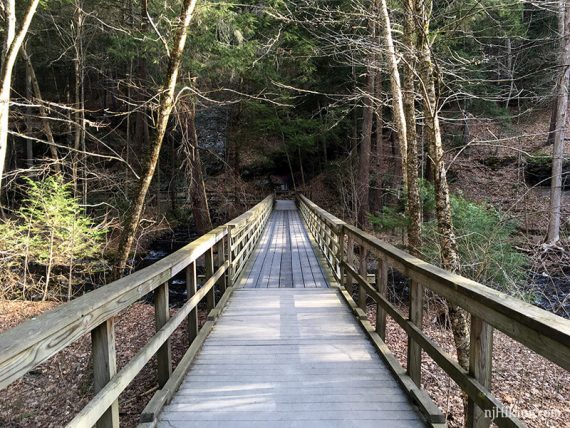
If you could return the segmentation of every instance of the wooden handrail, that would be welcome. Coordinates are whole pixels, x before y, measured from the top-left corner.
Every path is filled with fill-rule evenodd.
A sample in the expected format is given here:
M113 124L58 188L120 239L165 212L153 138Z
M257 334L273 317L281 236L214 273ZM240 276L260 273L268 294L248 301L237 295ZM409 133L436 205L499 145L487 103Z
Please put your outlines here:
M484 427L489 425L490 419L483 417L482 409L497 417L494 421L500 426L525 426L490 393L491 358L492 354L492 327L497 329L566 370L570 371L570 321L464 277L446 271L413 256L333 216L300 194L298 201L303 219L323 252L337 280L348 290L356 281L359 292L360 311L365 310L366 297L372 298L377 305L377 322L376 331L382 340L385 336L385 318L388 314L403 328L409 337L407 373L419 386L421 377L421 361L416 357L422 349L456 382L469 397L470 401L468 420L471 427ZM466 371L420 330L423 307L424 286L453 304L461 307L471 314L470 370ZM406 317L386 299L386 272L389 265L411 279L410 312ZM378 261L375 285L369 283L366 267L366 259L370 255ZM354 246L359 246L359 267L353 266L355 257Z
M273 205L273 198L271 195L244 214L204 235L172 254L143 269L98 289L0 334L0 389L4 388L84 335L91 332L92 336L96 396L75 418L69 426L118 426L118 411L117 398L155 353L159 361L159 383L161 387L167 382L172 371L169 338L173 331L187 318L189 325L190 342L198 336L197 317L196 309L199 302L207 297L210 310L215 308L215 287L220 288L222 293L233 286L234 281L242 270L251 252L243 252L237 262L231 257L244 248L254 248L265 226ZM114 317L147 294L155 291L156 333L131 361L117 374L115 365ZM187 271L188 300L173 317L169 318L168 301L168 281L183 270ZM201 256L206 258L206 271L205 280L200 289L196 290L196 262Z

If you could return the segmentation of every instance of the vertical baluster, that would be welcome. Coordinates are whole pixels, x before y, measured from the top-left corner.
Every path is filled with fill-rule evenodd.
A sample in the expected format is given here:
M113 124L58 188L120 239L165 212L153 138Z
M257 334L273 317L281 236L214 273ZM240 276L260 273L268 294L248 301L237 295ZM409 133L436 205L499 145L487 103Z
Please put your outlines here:
M168 281L156 288L154 296L155 312L155 323L157 332L170 319L169 306L169 286ZM158 373L158 383L161 388L168 380L172 371L171 348L170 339L168 339L159 349L157 353Z
M410 284L409 317L410 321L421 329L423 320L423 313L424 291L423 286L416 281L412 280ZM407 370L408 374L415 383L420 387L421 381L421 347L412 339L408 336L408 347Z
M194 296L197 290L197 286L196 263L192 262L186 269L186 276L187 296L187 300ZM193 309L192 309L188 316L188 332L189 344L191 344L198 334L198 317L197 306Z
M387 295L387 285L388 279L387 264L383 258L377 258L377 269L375 275L375 281L376 287L379 293L386 297ZM385 342L386 336L386 312L380 304L377 304L376 313L376 331Z
M92 330L91 334L92 342L93 369L94 377L94 385L95 393L99 392L110 380L116 373L116 356L115 343L114 320L111 318ZM114 428L119 427L119 409L118 402L116 399L113 403L100 418L96 425L97 428Z
M217 268L220 268L225 262L225 252L226 244L225 246L226 241L225 237L219 241L218 246ZM221 289L222 294L224 294L227 288L227 282L226 273L224 273L221 278L219 282Z
M492 364L493 334L493 328L488 324L479 318L472 315L471 318L470 343L470 351L469 374L472 376L484 386L490 388L491 384ZM488 428L491 422L490 419L485 417L484 413L472 400L468 400L467 421L468 428Z
M233 226L229 226L228 229L226 249L227 253L227 257L229 264L227 275L227 282L229 286L233 286L235 278L234 278L237 267L234 267L233 262L234 258L233 241L232 235L233 231Z
M354 250L354 242L352 237L350 233L347 234L346 249L346 264L352 267ZM352 292L352 287L353 279L349 273L345 271L344 278L344 287L349 293Z
M367 260L368 252L361 243L360 248L359 273L361 277L363 277L365 281L368 281L367 276L368 275L367 268ZM366 290L360 284L358 288L359 289L358 302L359 307L366 313L366 308L367 294Z
M340 225L337 234L338 243L337 250L337 263L335 271L338 280L341 285L343 282L343 278L346 270L342 267L342 263L344 259L344 228Z
M213 276L214 270L214 261L213 246L206 251L205 256L205 282L209 280ZM208 312L214 308L216 304L215 299L215 284L208 293L206 299Z

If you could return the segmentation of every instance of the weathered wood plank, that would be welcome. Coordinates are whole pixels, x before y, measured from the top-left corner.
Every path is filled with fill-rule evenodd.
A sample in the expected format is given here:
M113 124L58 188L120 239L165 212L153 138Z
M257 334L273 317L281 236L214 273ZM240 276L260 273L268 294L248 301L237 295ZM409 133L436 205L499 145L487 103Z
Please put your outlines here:
M410 284L409 307L409 321L422 330L423 316L424 292L422 285L412 280ZM420 346L412 337L408 336L407 370L407 373L417 386L421 386L421 355L422 351Z
M167 281L155 290L154 300L155 312L155 320L156 330L158 331L167 323L170 318L169 299L169 285ZM160 387L164 386L170 377L172 370L171 344L169 338L160 348L157 353L158 383Z
M193 297L197 290L196 262L192 262L186 269L187 300ZM188 319L188 327L187 325L189 343L191 344L197 336L199 327L198 322L198 313L197 308L193 308L189 314Z
M116 356L115 343L114 320L111 318L94 329L91 334L92 342L93 371L94 385L94 389L95 393L100 392L116 373ZM115 400L107 410L96 423L96 428L119 428L119 409L118 400Z
M368 418L375 418L378 425L383 420L400 421L407 420L423 427L422 420L369 343L335 290L329 289L240 289L235 291L224 314L205 342L174 399L159 417L159 426L167 426L178 420L198 420L204 423L215 421L219 427L232 427L241 421L253 422L262 420L273 426L274 422L287 421L293 427L295 423L309 420L344 421L350 424ZM327 308L326 317L322 317L322 304Z
M486 388L490 389L491 385L492 367L493 333L493 328L478 317L471 316L469 374ZM491 420L485 417L484 413L475 403L472 399L468 400L467 417L467 426L471 428L487 428L491 425Z

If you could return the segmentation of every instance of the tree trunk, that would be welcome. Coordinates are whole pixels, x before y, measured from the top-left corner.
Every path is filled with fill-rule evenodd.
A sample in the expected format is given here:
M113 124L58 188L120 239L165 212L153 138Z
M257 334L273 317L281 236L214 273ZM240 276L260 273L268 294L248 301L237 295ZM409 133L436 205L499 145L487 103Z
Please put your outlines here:
M303 165L303 160L301 152L300 146L297 147L298 151L299 164L301 176L301 184L303 187L304 188L306 184L305 179L305 177Z
M416 126L415 101L415 87L414 83L416 64L416 45L417 41L414 17L415 9L414 0L406 0L404 14L404 43L405 47L404 62L403 104L406 119L407 143L407 160L405 173L407 178L407 212L409 224L407 229L408 241L408 249L411 254L419 257L421 253L421 227L422 217L419 187L418 165L418 150Z
M553 146L551 188L550 195L549 218L548 232L546 242L550 245L554 245L559 241L560 237L561 198L562 192L562 176L564 153L565 136L570 78L570 1L560 0L560 3L566 8L560 10L559 20L563 20L563 33L564 37L561 43L560 52L560 64L561 70L558 88L558 94L556 110L556 127L554 133L554 142Z
M135 146L138 153L148 153L150 149L150 137L147 110L145 106L146 101L144 86L147 82L147 67L146 58L143 51L138 57L136 71L137 76L135 80L137 84L135 91L135 98L138 104L135 116L135 129L134 136ZM141 0L140 10L141 20L141 31L144 35L148 30L148 0Z
M120 277L125 269L144 207L147 193L154 175L164 137L172 110L174 106L174 95L183 53L186 41L188 29L197 0L184 0L181 12L179 24L177 28L173 44L171 49L167 75L160 94L160 101L158 111L157 125L152 142L150 154L143 174L140 179L136 195L124 221L123 230L121 234L116 267L116 274Z
M16 21L15 0L4 0L5 38L1 61L0 78L0 167L0 195L2 192L2 180L7 152L11 87L13 69L16 59L39 3L39 0L31 0L23 15L22 23L17 33L16 30Z
M385 144L383 136L383 113L382 90L382 70L376 69L374 97L376 102L374 113L375 123L375 153L374 176L375 185L372 192L371 199L371 209L376 212L382 209L382 193L384 185L384 177L387 171L387 164L385 161L386 151L384 146ZM379 54L376 62L378 67L381 64L382 60Z
M59 158L49 119L48 111L43 104L43 100L37 77L32 63L31 58L28 54L25 46L23 46L21 50L22 56L26 64L26 66L29 71L31 80L33 95L34 99L39 105L39 112L43 131L47 140L52 158L54 161L54 169L56 173L61 173L61 168L59 162Z
M74 152L72 158L72 180L76 195L79 193L80 184L79 171L79 164L84 163L85 157L85 120L84 97L84 65L83 42L83 33L84 19L83 4L82 0L76 0L74 17L75 33L74 47L75 51L74 66L74 148ZM86 199L86 180L83 178L81 192Z
M26 132L29 138L26 141L26 163L28 168L32 168L34 163L33 142L32 136L33 132L33 110L30 105L26 110ZM26 73L25 77L26 87L26 97L27 101L31 106L33 98L32 79L31 72L29 64L26 63Z
M429 153L433 163L435 172L434 179L436 210L436 215L440 240L441 262L442 268L455 273L460 272L460 266L456 239L453 227L451 206L445 166L438 111L438 103L435 85L434 67L431 56L431 47L428 40L429 30L429 22L432 4L431 0L424 2L416 2L416 14L422 22L418 32L419 59L423 89L422 93L423 99L425 130ZM461 308L453 305L449 305L449 314L459 363L463 368L468 369L469 363L469 329L467 313Z
M563 52L564 46L567 42L565 35L565 15L565 9L566 5L564 0L559 0L558 5L558 44L559 52ZM557 127L557 119L558 115L557 111L558 101L558 95L556 98L557 102L554 104L551 116L549 130L545 146L554 144L555 134ZM560 77L557 81L556 89L558 89L557 93L559 93L560 89L559 85L560 81Z
M366 86L363 101L363 116L361 137L360 142L358 172L358 203L357 224L360 229L367 229L369 225L368 216L370 209L370 160L374 111L374 105L373 98L375 86L375 72L374 68L375 62L375 55L373 54L368 58L369 63L367 69ZM369 21L369 29L372 39L375 39L376 26L372 17Z
M393 116L394 126L400 149L402 176L404 187L406 187L407 178L405 173L407 162L407 133L404 109L403 104L400 77L397 64L397 60L392 35L391 23L388 11L387 0L378 0L380 26L382 29L382 35L386 51L385 55L389 71L391 84L392 100Z
M192 151L190 159L191 177L190 193L191 197L193 215L198 234L202 235L213 229L203 175L202 166L199 150L197 133L195 123L195 108L193 105L188 117L188 134Z

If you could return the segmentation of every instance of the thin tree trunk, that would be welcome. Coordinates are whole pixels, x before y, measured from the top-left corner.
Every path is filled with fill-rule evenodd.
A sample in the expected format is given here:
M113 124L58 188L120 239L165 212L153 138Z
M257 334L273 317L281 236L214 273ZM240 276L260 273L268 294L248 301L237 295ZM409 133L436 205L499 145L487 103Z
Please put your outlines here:
M143 105L146 101L145 92L143 88L146 83L148 74L145 54L143 53L139 56L136 70L137 76L136 81L138 86L136 89L136 97L138 104L135 119L135 125L134 140L138 148L139 153L148 153L150 144L150 137L147 113L147 108ZM144 35L148 30L149 23L148 20L148 0L141 0L140 10L141 20L141 31Z
M199 150L197 133L195 123L195 106L193 105L187 119L188 127L188 133L192 150L191 162L190 166L192 179L190 192L191 192L192 209L196 227L199 234L204 234L211 230L213 226L210 214L203 174Z
M416 26L414 20L415 9L414 0L406 0L404 14L404 43L405 47L404 62L403 104L406 119L407 143L407 160L405 173L407 178L407 213L409 222L407 232L409 252L415 256L420 256L422 243L421 232L422 213L419 188L418 163L418 150L416 126L415 101L415 87L414 83L416 64Z
M393 39L390 19L388 11L387 0L378 0L380 24L386 52L385 56L387 61L391 84L393 117L394 126L400 149L402 176L404 187L406 187L407 178L405 173L407 162L407 131L402 97L401 82L397 62Z
M563 31L564 37L561 43L560 54L560 65L561 69L556 110L556 128L554 134L554 140L552 156L552 170L550 199L548 232L546 242L550 245L556 244L560 238L562 180L563 160L568 103L570 76L570 1L560 0L560 3L566 8L559 11L563 15L558 18L563 21Z
M283 137L283 144L285 144L285 152L289 168L294 191L295 193L297 192L297 188L295 178L291 160L287 147Z
M32 63L31 58L28 54L25 46L23 46L21 50L22 56L29 70L32 85L33 95L36 101L39 105L39 112L43 131L47 140L52 158L54 161L54 169L57 174L61 172L56 144L53 135L49 119L48 111L43 104L43 100L37 77Z
M154 174L171 113L174 106L174 95L183 53L186 41L188 29L197 0L184 0L180 17L180 22L176 32L174 42L171 49L167 75L160 94L160 102L158 110L157 126L152 142L150 155L144 172L141 177L133 203L126 216L122 233L120 239L116 270L117 275L122 275L128 260L145 204L146 196Z
M559 0L558 5L558 44L559 52L562 52L566 43L568 43L565 36L565 26L564 21L565 9L566 5L564 0ZM556 96L557 102L554 104L551 116L548 136L545 145L550 145L554 144L555 134L557 127L557 122L558 114L557 110L558 102L558 96ZM559 88L560 79L557 79L556 89L558 89L557 94L560 92L560 86Z
M375 54L370 54L368 61L366 83L365 91L363 101L363 114L362 129L360 143L358 171L358 204L357 223L359 228L366 229L369 227L368 214L370 211L370 164L372 137L374 114L374 104L373 99L375 87L375 72L374 68L375 62ZM370 18L368 26L372 40L374 40L376 35L376 24L373 18ZM376 9L372 7L372 16Z
M4 0L5 26L5 40L2 55L0 74L0 163L0 195L2 192L2 180L7 152L11 87L13 69L16 59L39 3L39 0L31 0L23 15L22 23L19 30L16 33L16 23L15 0Z
M375 162L374 166L375 186L372 193L371 200L371 209L378 212L382 207L382 193L384 185L384 175L386 174L387 164L385 161L386 151L384 146L383 129L384 124L383 121L382 84L382 70L376 69L374 97L376 101L375 112ZM378 68L382 61L380 55L378 55L377 62Z
M431 47L428 39L432 2L431 0L424 2L416 2L417 15L421 21L418 34L419 59L423 88L422 93L423 99L425 131L429 152L434 165L435 174L434 179L436 210L436 215L440 240L440 253L442 267L451 272L460 272L460 266L456 239L453 228L451 205L446 173L438 110L438 103L435 85L434 67L431 56ZM469 334L468 315L462 308L449 304L449 314L459 363L463 368L468 369L469 363Z
M32 108L31 106L26 109L26 132L29 137L26 141L26 162L28 168L32 168L34 163L33 142L32 136L33 132L33 125ZM30 69L29 64L26 64L26 73L25 77L26 85L26 98L28 103L31 104L33 99L32 78Z
M301 177L301 183L303 187L304 188L306 184L305 179L305 177L303 165L303 160L302 158L300 146L298 146L298 154L299 162Z
M75 27L75 39L74 46L75 50L74 67L74 144L74 153L72 159L72 180L76 195L79 188L79 164L84 161L85 145L85 121L84 98L84 65L83 42L84 13L82 0L76 0L75 7L74 21ZM86 182L83 178L82 183L83 188L81 193L86 197L86 190L85 188Z

